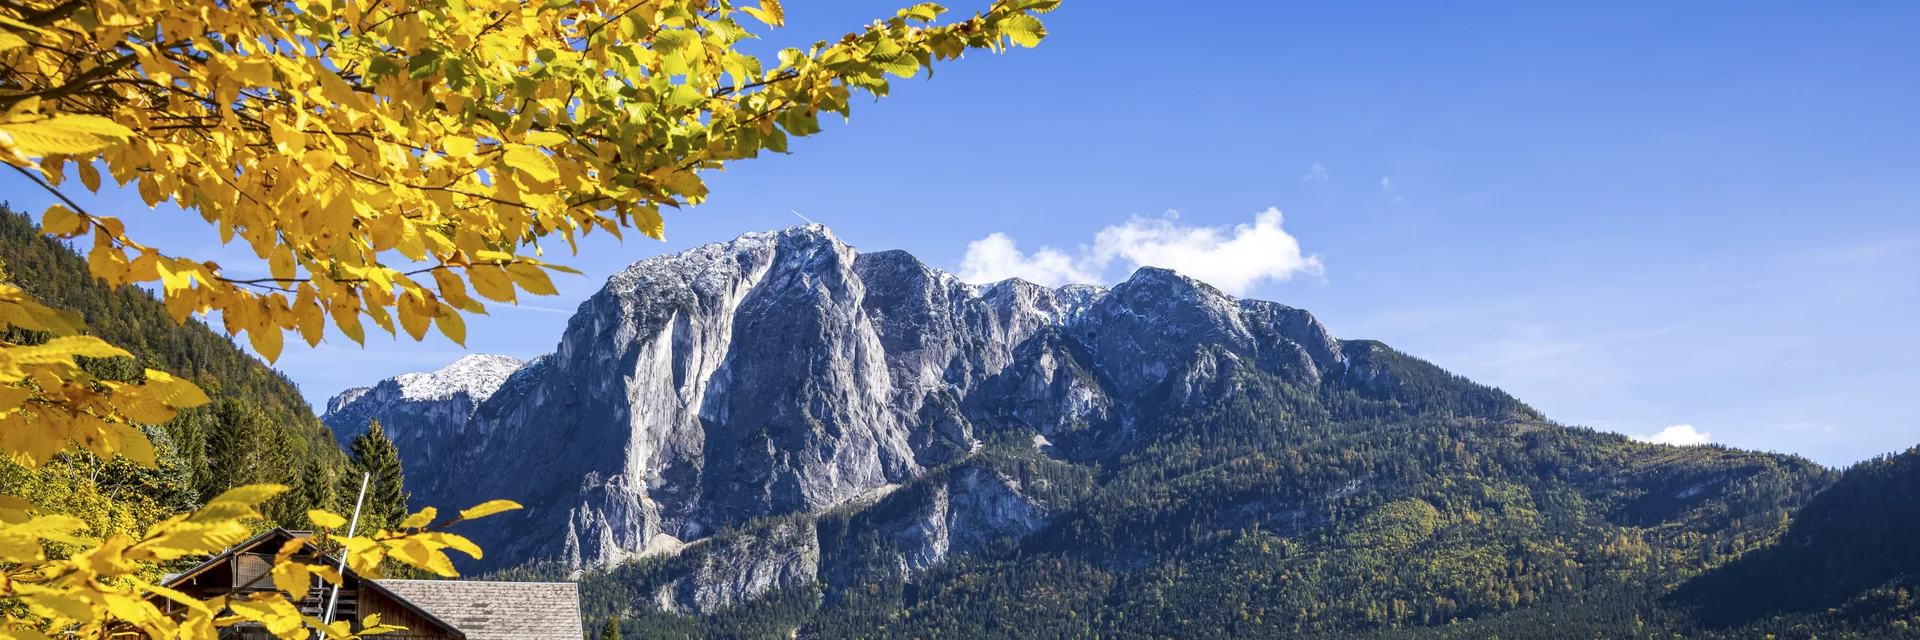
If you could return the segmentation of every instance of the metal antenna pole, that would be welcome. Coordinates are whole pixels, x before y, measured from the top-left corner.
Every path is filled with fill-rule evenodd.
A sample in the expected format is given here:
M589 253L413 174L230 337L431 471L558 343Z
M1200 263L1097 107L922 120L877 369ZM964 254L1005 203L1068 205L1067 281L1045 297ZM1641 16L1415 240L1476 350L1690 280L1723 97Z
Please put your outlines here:
M365 495L370 479L370 472L365 472L356 502L347 537L353 537L357 529L357 525ZM329 624L333 622L341 584L335 584L323 617L323 622ZM336 572L340 575L343 584L345 579L346 552L342 551ZM319 636L320 640L324 640L326 636L325 631L320 631Z

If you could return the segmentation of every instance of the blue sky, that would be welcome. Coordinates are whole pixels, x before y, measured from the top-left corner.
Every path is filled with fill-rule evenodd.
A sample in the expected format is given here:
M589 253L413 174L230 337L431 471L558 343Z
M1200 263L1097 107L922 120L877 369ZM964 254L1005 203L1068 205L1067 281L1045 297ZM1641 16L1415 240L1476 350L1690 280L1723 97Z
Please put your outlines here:
M904 248L947 270L1118 281L1134 263L1161 261L1235 282L1244 294L1310 309L1343 338L1374 338L1516 395L1561 422L1643 435L1684 424L1726 445L1800 453L1835 466L1920 443L1920 334L1920 74L1920 6L1912 3L1609 3L1604 6L1377 3L1225 3L1186 13L1166 3L1072 0L1047 17L1052 36L1039 48L941 66L935 78L896 82L892 98L856 107L855 120L793 145L794 154L741 163L712 178L713 200L668 218L669 241L593 242L571 263L588 276L559 279L561 295L469 321L471 348L529 358L552 349L571 309L619 267L647 256L799 222L797 210L864 250ZM437 335L422 345L373 337L365 350L335 335L318 349L290 347L279 363L317 404L338 390L407 371L432 370L463 353ZM215 257L238 273L241 255L190 214L150 212L128 193L93 197L93 209L121 214L139 236L185 254ZM832 37L900 5L865 0L789 4L790 25L769 43L790 44ZM9 173L0 188L16 207L37 211L49 200Z

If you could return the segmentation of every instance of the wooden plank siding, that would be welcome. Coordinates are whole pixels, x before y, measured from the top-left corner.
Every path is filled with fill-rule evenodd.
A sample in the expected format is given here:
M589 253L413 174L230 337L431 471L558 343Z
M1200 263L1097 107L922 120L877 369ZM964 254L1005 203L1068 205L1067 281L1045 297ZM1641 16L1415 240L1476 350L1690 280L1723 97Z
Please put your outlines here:
M408 605L399 601L393 596L379 589L363 589L360 593L355 627L358 631L358 621L369 615L378 614L383 624L405 626L407 630L376 636L381 639L400 640L439 640L461 638L462 636L444 631L440 624L421 615Z

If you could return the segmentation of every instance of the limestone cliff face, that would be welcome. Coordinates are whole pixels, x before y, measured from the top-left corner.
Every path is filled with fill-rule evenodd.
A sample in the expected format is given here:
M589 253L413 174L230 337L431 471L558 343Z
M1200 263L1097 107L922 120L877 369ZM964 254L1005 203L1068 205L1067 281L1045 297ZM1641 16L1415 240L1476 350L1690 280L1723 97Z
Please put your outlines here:
M1042 527L1052 507L1017 481L965 461L997 435L1026 434L1061 459L1096 456L1127 448L1144 402L1212 395L1222 367L1247 366L1305 381L1348 373L1340 345L1306 312L1268 302L1239 300L1167 270L1146 268L1110 290L1082 285L1051 289L1016 280L973 286L897 250L862 255L816 224L737 239L635 263L580 306L553 353L528 364L489 356L419 378L404 376L334 398L323 420L344 437L379 417L401 448L413 497L418 504L457 508L492 498L512 499L528 506L473 532L492 568L544 557L587 568L613 566L633 556L665 552L766 518L856 505L943 468L936 488L920 487L890 534L901 570L910 572L978 547L991 537L1024 535ZM817 532L803 519L759 546L694 545L677 552L710 554L704 577L660 592L663 606L706 611L776 587L810 582L837 569L819 558ZM786 550L750 563L747 548Z

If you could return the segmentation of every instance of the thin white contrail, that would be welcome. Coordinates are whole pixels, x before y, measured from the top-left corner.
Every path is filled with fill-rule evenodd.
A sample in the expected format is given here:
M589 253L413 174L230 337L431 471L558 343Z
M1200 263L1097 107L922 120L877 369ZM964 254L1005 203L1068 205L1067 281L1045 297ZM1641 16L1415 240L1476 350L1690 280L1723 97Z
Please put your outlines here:
M789 210L796 215L810 224L818 224L814 221L801 214L796 210Z

